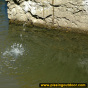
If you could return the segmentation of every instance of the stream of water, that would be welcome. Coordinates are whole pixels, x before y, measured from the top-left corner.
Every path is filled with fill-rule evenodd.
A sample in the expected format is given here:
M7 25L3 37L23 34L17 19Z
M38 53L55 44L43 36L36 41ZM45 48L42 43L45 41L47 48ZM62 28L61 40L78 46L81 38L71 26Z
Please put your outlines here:
M49 30L38 28L32 28L14 25L14 24L9 25L9 30L8 27L8 21L5 6L5 2L1 1L0 2L0 88L39 88L39 83L83 83L88 83L88 35L81 34L68 32L62 32L53 30ZM26 30L30 30L28 31L24 31L24 27Z

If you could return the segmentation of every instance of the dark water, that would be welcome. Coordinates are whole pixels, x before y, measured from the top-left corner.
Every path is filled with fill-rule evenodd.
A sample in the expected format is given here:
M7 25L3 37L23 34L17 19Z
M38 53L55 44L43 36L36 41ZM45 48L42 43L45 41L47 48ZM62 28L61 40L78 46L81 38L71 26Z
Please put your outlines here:
M65 32L61 32L53 30L54 31L43 29L34 28L22 27L24 26L9 25L9 31L8 28L8 23L7 16L5 10L5 3L1 2L0 3L0 88L39 88L39 83L63 83L77 83L75 82L82 83L88 83L88 35L72 33ZM26 31L24 31L24 29L29 30L28 32Z
M5 30L3 31L7 30L8 24L7 14L7 10L5 9L7 9L6 2L3 0L4 1L0 0L0 31Z

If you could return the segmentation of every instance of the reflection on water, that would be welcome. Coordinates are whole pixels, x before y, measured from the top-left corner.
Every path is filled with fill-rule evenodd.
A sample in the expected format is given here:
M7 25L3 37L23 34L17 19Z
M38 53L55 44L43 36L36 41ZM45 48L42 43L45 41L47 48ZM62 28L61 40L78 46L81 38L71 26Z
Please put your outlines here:
M0 31L7 30L8 30L8 19L7 16L8 18L7 13L7 6L5 0L0 0Z

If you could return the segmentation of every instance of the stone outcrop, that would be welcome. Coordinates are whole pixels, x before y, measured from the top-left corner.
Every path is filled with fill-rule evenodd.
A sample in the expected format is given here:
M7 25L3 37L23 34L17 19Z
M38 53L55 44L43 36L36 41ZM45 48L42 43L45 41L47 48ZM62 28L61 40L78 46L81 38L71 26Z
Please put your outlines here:
M33 23L34 24L38 24L49 25L47 24L53 25L57 27L62 27L77 28L83 30L88 30L88 0L5 0L7 1L8 11L8 18L15 21L15 20L24 21L28 22L28 21Z

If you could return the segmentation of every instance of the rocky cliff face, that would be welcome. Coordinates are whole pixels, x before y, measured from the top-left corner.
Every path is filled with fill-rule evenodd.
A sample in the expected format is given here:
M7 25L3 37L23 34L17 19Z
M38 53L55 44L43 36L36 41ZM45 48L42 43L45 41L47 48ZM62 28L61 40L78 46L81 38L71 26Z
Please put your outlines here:
M9 3L7 4L8 8L8 15L9 19L23 21L30 21L34 24L39 23L37 24L42 24L46 25L49 24L59 27L65 27L78 28L84 30L88 30L88 0L5 0Z

